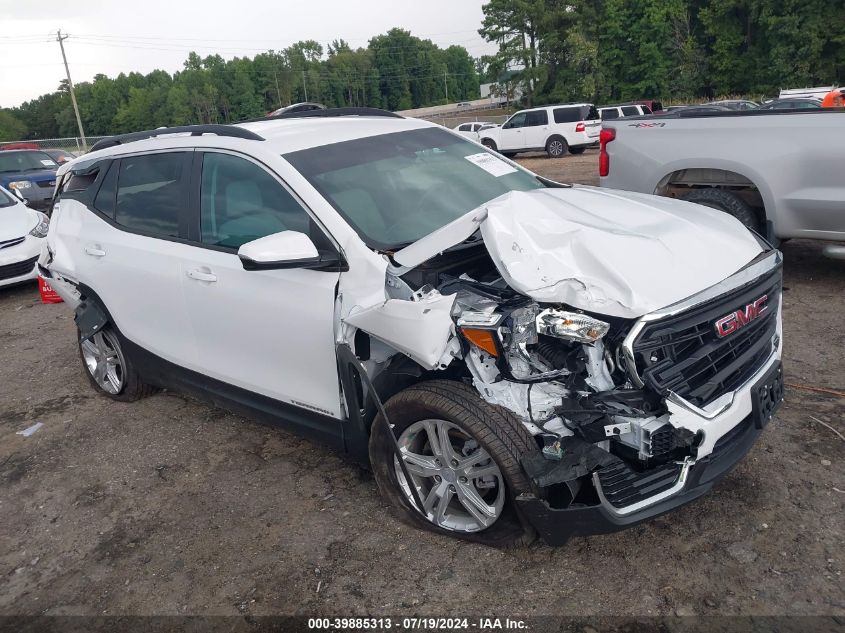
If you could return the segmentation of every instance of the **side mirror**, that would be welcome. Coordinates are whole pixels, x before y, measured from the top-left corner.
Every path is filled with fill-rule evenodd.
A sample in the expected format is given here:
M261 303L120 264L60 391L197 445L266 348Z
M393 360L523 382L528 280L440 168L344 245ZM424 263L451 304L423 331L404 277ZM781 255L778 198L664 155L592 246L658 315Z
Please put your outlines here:
M272 270L298 268L304 268L339 271L345 268L340 257L334 252L319 252L309 237L303 233L292 231L284 231L242 244L237 253L245 270Z

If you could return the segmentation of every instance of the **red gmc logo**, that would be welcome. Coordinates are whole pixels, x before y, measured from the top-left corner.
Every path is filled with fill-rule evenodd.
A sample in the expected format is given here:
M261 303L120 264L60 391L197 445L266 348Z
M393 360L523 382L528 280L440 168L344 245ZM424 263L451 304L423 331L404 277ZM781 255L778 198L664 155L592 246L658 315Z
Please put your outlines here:
M763 295L755 301L736 311L727 315L715 322L715 326L716 332L719 337L725 337L733 333L763 315L769 307L765 304L769 296Z

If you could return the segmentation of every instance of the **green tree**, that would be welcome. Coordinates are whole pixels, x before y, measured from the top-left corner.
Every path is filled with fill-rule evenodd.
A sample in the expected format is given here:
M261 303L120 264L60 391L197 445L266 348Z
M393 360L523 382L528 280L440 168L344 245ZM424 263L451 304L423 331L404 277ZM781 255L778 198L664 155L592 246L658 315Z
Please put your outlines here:
M19 119L9 111L4 109L0 109L0 140L17 140L25 138L27 132L27 128L24 122Z

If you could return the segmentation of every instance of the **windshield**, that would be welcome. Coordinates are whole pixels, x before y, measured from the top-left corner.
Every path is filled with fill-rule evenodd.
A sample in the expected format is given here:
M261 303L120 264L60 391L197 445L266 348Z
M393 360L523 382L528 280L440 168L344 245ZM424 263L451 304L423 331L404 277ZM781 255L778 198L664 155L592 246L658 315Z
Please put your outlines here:
M17 203L17 199L12 196L12 194L7 194L4 189L0 189L0 208L4 208L6 207L13 206Z
M43 152L34 151L6 151L0 152L0 172L22 172L57 168L55 161L47 154Z
M286 154L285 158L332 204L369 247L384 250L393 250L412 243L485 203L507 192L537 189L544 186L534 175L512 166L497 155L443 129L423 128L348 141Z

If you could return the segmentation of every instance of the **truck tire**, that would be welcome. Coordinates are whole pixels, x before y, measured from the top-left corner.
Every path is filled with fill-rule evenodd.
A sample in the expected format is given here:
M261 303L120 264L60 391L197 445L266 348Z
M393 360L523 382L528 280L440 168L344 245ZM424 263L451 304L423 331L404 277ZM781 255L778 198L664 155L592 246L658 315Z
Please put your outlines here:
M704 188L694 190L685 196L684 200L713 208L727 213L735 217L747 227L760 233L762 226L759 217L750 206L737 196L729 191L717 188Z
M482 146L483 145L494 152L498 151L496 143L491 139L487 138L486 138L481 141Z
M78 331L78 342L79 352L87 377L94 388L100 393L116 401L131 402L155 393L158 390L142 381L132 361L122 348L119 338L112 327L107 326L83 343L81 332Z
M520 518L515 505L515 496L533 489L520 464L520 456L538 449L534 439L512 412L486 403L472 387L453 380L436 380L416 384L394 395L384 406L398 443L406 455L405 464L428 514L425 518L413 505L411 490L399 465L385 424L380 415L373 423L369 446L369 453L375 479L382 494L401 514L402 520L415 527L495 547L515 547L529 544L535 537L535 531Z
M569 149L566 141L562 136L556 135L548 139L545 148L549 158L558 158L564 156Z

